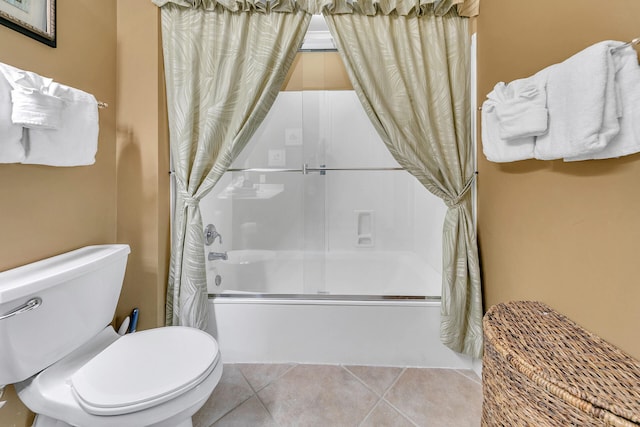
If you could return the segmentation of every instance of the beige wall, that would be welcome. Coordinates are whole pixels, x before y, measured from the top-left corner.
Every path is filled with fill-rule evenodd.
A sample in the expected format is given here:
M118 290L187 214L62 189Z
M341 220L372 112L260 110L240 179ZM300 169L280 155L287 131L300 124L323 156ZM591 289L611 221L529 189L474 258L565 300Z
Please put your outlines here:
M117 0L117 238L118 242L128 243L132 248L116 318L118 324L137 306L140 310L139 328L144 329L164 325L164 315L165 293L168 273L169 233L169 155L166 116L166 108L160 39L159 9L150 0Z
M296 56L283 85L281 90L286 91L319 90L351 90L353 89L344 65L337 52L300 52Z
M116 236L115 124L116 56L115 32L116 28L116 11L114 3L88 0L58 3L58 47L54 49L0 25L0 61L21 68L30 70L94 94L98 100L109 103L112 107L100 110L100 129L98 151L95 165L82 167L62 168L34 165L0 164L0 234L4 244L0 245L0 269L9 268L89 244L113 242Z
M507 300L530 299L543 301L604 338L640 359L640 287L637 274L640 233L640 154L617 159L569 163L533 160L504 164L490 163L479 151L479 242L483 270L485 307ZM605 39L628 40L639 36L640 1L635 0L617 0L604 2L597 0L538 0L531 2L508 0L483 0L478 25L478 51L479 101L482 102L495 83L528 76L553 63L559 62L591 44Z
M116 61L116 8L114 2L89 0L57 2L57 48L53 49L0 25L0 62L30 70L91 93L99 100L109 103L111 108L100 110L100 129L98 151L95 165L86 167L60 168L34 165L0 164L0 235L2 239L0 246L0 271L90 244L109 243L116 240L116 139L115 135ZM9 389L1 400L8 399L8 404L0 409L0 426L19 426L30 425L31 416Z
M132 249L116 319L117 323L136 306L141 310L140 329L164 324L164 297L166 284L169 232L168 155L158 20L158 9L148 0L111 1L74 0L57 4L58 47L54 49L0 25L0 62L30 70L94 94L98 100L109 103L109 108L100 110L100 132L96 164L88 167L65 168L25 165L0 165L0 237L0 271L90 244L121 242L130 244ZM16 397L12 387L8 387L2 399L8 403L0 409L0 426L31 426L32 416Z

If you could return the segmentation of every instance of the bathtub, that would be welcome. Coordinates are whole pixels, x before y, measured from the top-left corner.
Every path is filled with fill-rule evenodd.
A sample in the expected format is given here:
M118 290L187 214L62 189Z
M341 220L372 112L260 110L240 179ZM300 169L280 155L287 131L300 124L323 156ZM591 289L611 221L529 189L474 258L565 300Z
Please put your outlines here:
M316 254L285 251L229 251L227 261L217 260L208 263L209 311L208 331L217 338L224 363L296 363L428 367L473 369L473 360L447 349L439 340L440 308L440 274L410 253L377 252ZM323 278L326 284L318 288L317 278ZM215 285L215 275L221 276L220 286Z
M258 293L296 295L302 294L310 295L389 296L408 296L439 297L441 292L441 273L424 261L416 253L407 251L331 251L326 253L293 251L247 250L234 250L227 252L228 260L208 261L207 281L209 294Z

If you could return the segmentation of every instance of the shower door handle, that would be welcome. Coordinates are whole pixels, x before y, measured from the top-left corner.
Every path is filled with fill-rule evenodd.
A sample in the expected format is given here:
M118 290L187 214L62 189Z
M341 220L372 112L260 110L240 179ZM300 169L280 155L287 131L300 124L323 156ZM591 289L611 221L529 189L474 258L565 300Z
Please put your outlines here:
M319 168L310 168L307 163L304 163L302 167L302 173L305 175L309 174L309 172L320 172L320 175L326 175L326 171L327 169L325 164L321 164Z

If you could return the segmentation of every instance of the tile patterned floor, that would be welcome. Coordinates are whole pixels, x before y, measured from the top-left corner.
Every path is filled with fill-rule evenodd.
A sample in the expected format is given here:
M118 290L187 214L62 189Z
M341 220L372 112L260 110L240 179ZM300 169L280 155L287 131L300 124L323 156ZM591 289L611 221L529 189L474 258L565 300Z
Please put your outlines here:
M461 370L322 365L270 364L226 364L224 368L222 379L210 398L193 418L194 427L249 427L260 426L287 427L319 426L404 427L476 427L480 425L482 393L480 379L474 372Z

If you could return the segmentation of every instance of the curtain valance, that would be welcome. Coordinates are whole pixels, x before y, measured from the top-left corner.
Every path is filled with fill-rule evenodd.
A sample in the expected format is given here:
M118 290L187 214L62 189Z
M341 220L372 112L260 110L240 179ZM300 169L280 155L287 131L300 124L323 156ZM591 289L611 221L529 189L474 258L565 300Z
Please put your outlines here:
M241 11L278 12L288 13L302 10L311 14L322 14L323 12L331 14L344 14L357 13L365 15L375 15L379 13L385 15L397 14L402 16L409 15L419 15L434 14L440 16L447 14L455 6L459 16L471 17L478 15L480 0L152 0L154 4L161 7L169 3L191 8L201 8L205 10L211 10L221 7L235 12Z

